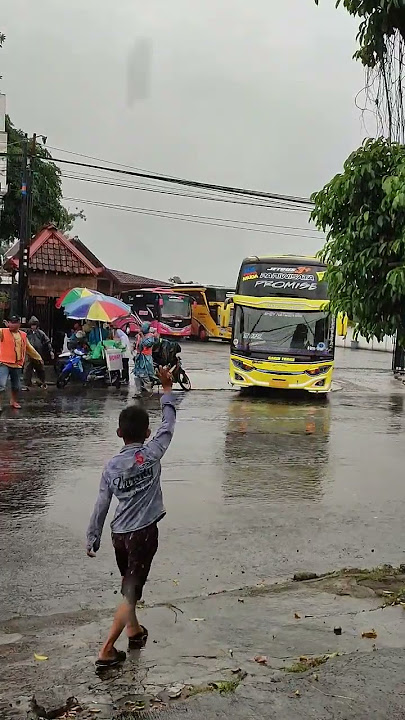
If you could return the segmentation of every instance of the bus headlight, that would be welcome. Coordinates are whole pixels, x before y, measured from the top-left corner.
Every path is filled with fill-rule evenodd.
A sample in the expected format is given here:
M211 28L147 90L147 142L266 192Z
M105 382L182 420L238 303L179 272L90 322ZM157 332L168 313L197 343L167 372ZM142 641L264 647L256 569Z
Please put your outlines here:
M247 372L252 370L253 369L252 366L249 365L243 362L243 361L232 359L232 362L235 368L240 369Z
M329 365L328 366L324 366L305 370L305 374L309 375L310 376L318 376L318 375L327 373L331 368L333 366Z

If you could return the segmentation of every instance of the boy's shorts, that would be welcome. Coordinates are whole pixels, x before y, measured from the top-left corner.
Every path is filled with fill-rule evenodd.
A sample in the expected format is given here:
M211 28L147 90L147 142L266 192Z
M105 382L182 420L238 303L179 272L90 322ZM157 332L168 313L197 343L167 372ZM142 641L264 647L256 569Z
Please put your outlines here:
M143 588L147 580L151 565L158 548L158 527L156 522L140 530L127 533L112 533L112 541L115 552L116 559L122 578L122 584L121 591L123 596L131 603L139 601L142 597Z

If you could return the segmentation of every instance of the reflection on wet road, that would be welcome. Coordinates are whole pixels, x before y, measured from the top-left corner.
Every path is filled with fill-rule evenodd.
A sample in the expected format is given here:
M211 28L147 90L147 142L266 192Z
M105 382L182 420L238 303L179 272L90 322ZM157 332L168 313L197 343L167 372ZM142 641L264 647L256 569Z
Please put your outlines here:
M225 498L248 502L291 502L305 500L320 500L323 493L322 487L327 471L329 458L330 406L328 402L297 399L291 400L265 397L257 398L236 396L229 405L229 421L225 439L225 457L227 464L227 477L224 484Z
M339 356L335 391L326 399L271 395L249 397L227 389L227 345L190 345L184 348L183 359L197 389L187 395L179 394L178 423L175 439L164 461L163 482L168 515L161 526L161 544L146 595L161 600L260 582L264 578L284 577L302 569L321 571L343 566L375 565L381 562L402 563L402 531L405 502L405 490L402 475L405 459L404 435L404 387L389 376L389 358L386 354L342 351ZM46 396L33 392L24 398L24 408L18 416L6 412L0 421L0 618L114 605L118 581L107 528L98 558L92 562L84 556L84 533L96 494L103 463L121 447L115 433L118 413L128 400L127 391L91 391L84 395L80 389L61 392L52 391ZM161 416L157 397L148 402L153 428Z

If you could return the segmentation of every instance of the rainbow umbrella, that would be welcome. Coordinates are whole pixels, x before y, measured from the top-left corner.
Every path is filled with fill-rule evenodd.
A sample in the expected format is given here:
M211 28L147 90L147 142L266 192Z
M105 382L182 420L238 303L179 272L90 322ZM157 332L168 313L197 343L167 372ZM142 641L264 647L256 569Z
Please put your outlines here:
M70 319L87 320L102 322L111 323L119 318L131 315L131 308L120 300L106 295L99 294L95 295L85 296L68 305L64 309L65 313Z
M98 291L92 290L86 288L76 287L68 290L59 297L55 304L58 309L62 307L64 308L68 305L75 302L83 297L90 297L93 295L102 295Z

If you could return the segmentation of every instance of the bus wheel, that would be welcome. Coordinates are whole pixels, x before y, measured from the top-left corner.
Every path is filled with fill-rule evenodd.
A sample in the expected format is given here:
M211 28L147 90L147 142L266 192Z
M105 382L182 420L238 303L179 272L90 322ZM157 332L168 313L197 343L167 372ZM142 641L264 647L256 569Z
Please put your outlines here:
M203 342L207 342L209 338L208 339L208 335L204 327L200 326L199 330L199 334L198 336L200 341Z

